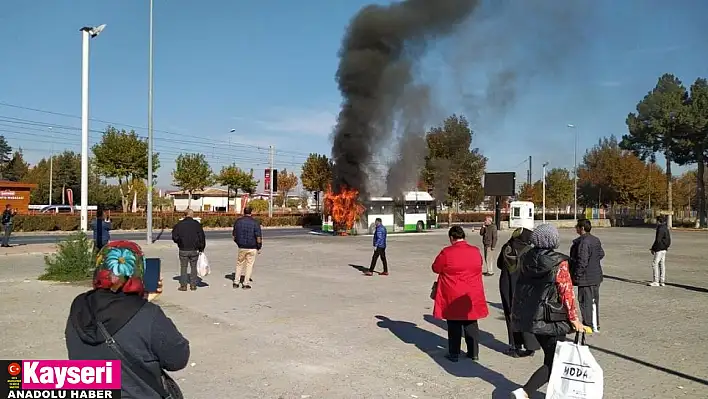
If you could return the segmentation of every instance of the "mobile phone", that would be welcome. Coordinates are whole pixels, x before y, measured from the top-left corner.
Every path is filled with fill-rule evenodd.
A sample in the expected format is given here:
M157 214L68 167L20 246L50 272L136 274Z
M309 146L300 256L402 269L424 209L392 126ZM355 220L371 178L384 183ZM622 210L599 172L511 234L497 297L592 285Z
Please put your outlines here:
M158 285L161 273L161 258L145 258L145 269L143 275L143 281L144 287L146 292L151 293L157 292L158 289Z

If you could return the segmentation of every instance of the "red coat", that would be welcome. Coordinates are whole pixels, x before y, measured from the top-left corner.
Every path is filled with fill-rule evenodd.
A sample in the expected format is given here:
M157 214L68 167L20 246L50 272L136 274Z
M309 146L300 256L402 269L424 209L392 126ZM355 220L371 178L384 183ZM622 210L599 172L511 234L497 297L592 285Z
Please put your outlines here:
M489 313L485 295L482 275L483 265L483 259L479 249L463 240L454 243L440 251L431 268L438 276L433 315L435 318L449 320L477 320L487 317Z

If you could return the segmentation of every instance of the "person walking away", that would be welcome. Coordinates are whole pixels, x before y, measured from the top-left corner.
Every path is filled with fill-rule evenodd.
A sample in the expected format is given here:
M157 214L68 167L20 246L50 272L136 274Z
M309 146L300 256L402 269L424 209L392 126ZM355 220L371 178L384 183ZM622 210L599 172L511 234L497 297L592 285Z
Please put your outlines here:
M97 210L96 217L91 223L91 227L93 231L94 253L97 254L110 240L110 231L112 228L112 224L108 216L104 216L104 211L102 206L99 206Z
M482 237L482 241L484 249L484 262L486 266L486 269L484 273L485 276L494 276L494 265L496 261L494 254L497 242L497 230L496 225L494 225L492 217L487 216L485 219L484 224L481 228L479 233Z
M535 371L524 386L512 392L511 398L528 398L548 382L552 369L556 343L565 339L565 335L573 331L583 331L584 327L578 318L571 276L569 272L569 257L556 251L559 245L559 234L557 229L549 224L541 224L535 228L531 236L533 247L521 256L519 267L519 276L513 298L512 313L512 328L516 331L534 334L544 353L543 365Z
M385 277L389 275L386 255L387 237L387 229L383 226L381 217L375 220L375 230L373 238L374 253L373 254L369 270L364 273L367 276L372 276L374 272L379 256L380 257L383 265L383 271L379 274Z
M482 275L483 260L479 248L468 244L465 240L465 233L461 226L452 226L448 233L450 245L441 250L432 264L432 271L438 275L434 300L434 306L433 317L447 321L448 341L448 353L446 357L453 362L458 362L461 350L461 342L464 334L467 350L467 357L476 362L479 358L479 328L478 321L488 316L489 312L485 296Z
M578 300L584 325L591 327L595 333L600 332L600 293L600 286L603 280L603 273L601 262L605 255L601 242L597 237L591 234L592 224L588 219L579 219L576 225L576 232L579 236L573 241L570 251L570 271L574 286L578 286Z
M233 289L240 286L244 289L251 289L251 279L256 255L261 252L262 244L262 232L260 224L252 216L252 209L246 206L243 211L243 216L237 219L234 225L232 235L238 247L238 256L233 285Z
M180 272L180 280L179 291L187 291L187 284L189 284L190 290L195 291L197 288L197 264L200 252L205 250L206 242L204 230L200 222L193 218L194 214L193 209L188 209L185 213L185 217L176 224L172 230L172 239L177 245L179 250ZM186 272L189 265L189 274Z
M97 257L92 290L78 295L71 304L65 329L65 342L69 360L95 360L118 359L117 355L106 343L107 339L99 325L114 339L125 355L134 359L137 366L146 370L148 375L154 377L155 384L160 381L164 371L179 371L187 366L190 355L190 344L159 306L152 302L161 292L161 281L158 285L158 293L144 294L143 275L144 254L136 243L128 241L113 241L103 248ZM121 384L122 398L137 399L158 399L163 397L153 390L149 383L127 371L131 367L122 362Z
M664 216L658 216L655 239L650 250L653 256L652 268L653 270L653 280L647 285L654 287L661 286L665 286L665 265L666 253L671 244L671 238L669 229L666 220Z
M532 247L530 239L532 234L532 230L522 228L518 228L513 232L509 241L502 246L497 261L497 267L501 270L499 282L500 295L508 332L509 348L506 354L515 358L532 356L536 350L541 349L533 334L513 331L511 323L511 310L513 302L513 296L519 274L519 260L521 256Z
M17 209L12 209L10 204L7 204L2 214L1 225L2 223L3 231L2 247L10 247L9 242L10 236L12 232L14 219L17 213Z

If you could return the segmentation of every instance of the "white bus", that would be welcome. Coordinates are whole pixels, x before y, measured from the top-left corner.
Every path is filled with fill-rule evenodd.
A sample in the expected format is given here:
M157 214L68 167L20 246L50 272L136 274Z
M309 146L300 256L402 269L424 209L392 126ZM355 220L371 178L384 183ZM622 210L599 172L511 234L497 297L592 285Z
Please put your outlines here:
M401 201L397 201L390 197L373 197L364 202L365 210L361 220L366 222L366 228L369 233L373 233L376 219L380 218L384 226L391 232L420 232L427 229L432 229L436 228L437 222L437 216L435 200L429 193L418 191L405 192L405 196Z

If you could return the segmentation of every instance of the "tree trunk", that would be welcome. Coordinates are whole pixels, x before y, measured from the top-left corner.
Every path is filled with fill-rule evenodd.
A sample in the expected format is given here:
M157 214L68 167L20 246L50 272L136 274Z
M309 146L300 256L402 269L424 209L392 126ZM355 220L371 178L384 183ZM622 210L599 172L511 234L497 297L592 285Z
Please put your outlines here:
M667 225L670 230L673 226L672 221L673 223L673 211L672 188L672 179L671 162L671 158L667 151L667 153L665 153L666 163L667 190L667 208L668 206Z
M119 189L121 196L121 202L123 213L128 213L128 198L129 192L127 193L124 192L122 180L120 177L118 180L119 185Z
M192 192L190 191L188 191L188 204L187 209L191 209L192 196Z
M137 211L137 191L134 191L133 194L132 207L131 211L132 213L136 213Z
M448 222L448 227L450 227L452 223L452 204L451 202L448 206L447 210Z
M705 157L702 150L700 151L698 160L697 164L698 168L697 175L697 185L698 207L698 211L699 227L703 228L707 227L706 214L705 186L704 176L705 168Z

